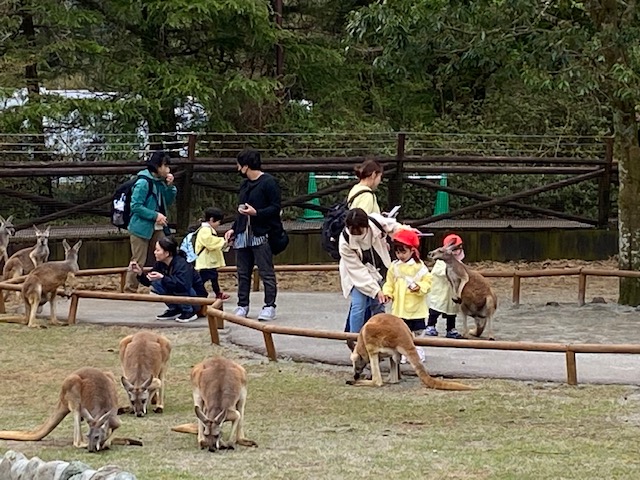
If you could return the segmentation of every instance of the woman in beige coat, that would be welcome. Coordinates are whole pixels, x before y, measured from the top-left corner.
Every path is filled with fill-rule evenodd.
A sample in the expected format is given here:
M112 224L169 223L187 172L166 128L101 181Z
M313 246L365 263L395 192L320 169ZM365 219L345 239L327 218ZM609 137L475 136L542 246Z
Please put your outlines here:
M384 312L384 304L387 300L382 291L381 285L391 261L388 245L386 239L387 235L409 226L398 223L395 219L384 217L379 214L368 214L359 207L348 211L345 220L345 229L339 240L340 261L339 266L340 277L343 294L346 298L351 298L348 320L348 331L358 333L370 316Z

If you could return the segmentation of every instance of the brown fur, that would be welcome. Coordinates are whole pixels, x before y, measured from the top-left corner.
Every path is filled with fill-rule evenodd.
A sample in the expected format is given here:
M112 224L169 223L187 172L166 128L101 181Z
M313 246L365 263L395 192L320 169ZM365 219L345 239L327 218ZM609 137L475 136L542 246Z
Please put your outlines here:
M65 239L63 243L65 251L65 260L45 263L35 268L27 277L22 287L22 295L25 305L25 321L29 327L37 327L36 318L37 309L48 301L50 305L50 324L55 325L63 324L57 320L55 310L55 299L58 288L67 284L72 285L75 281L75 273L79 270L78 261L78 252L83 240L79 241L71 248ZM65 294L70 295L72 287L65 287Z
M147 407L149 403L155 405L155 412L161 414L164 410L165 378L171 351L171 344L165 336L147 331L142 331L124 338L119 342L119 354L123 372L121 381L131 403L133 413L140 418L147 413Z
M12 222L13 218L13 215L11 215L6 219L0 215L0 254L4 260L5 266L9 259L7 251L10 239L11 236L15 235L15 228Z
M48 241L50 232L50 227L41 232L34 224L34 228L36 235L36 244L32 247L22 249L14 253L6 262L3 269L3 280L6 281L20 276L29 274L34 269L47 261L50 253L48 245Z
M479 273L465 265L454 257L454 245L448 245L432 251L428 255L434 259L441 259L447 264L446 274L454 293L453 301L459 303L463 321L463 334L466 338L470 335L474 337L480 337L486 328L490 340L494 339L492 322L497 306L497 298L488 280ZM467 316L474 317L476 328L469 331L467 324Z
M33 441L41 440L54 430L69 413L73 413L74 424L73 445L79 448L87 448L91 451L97 451L109 448L113 433L120 425L120 421L117 416L117 398L115 377L110 373L104 373L94 368L84 367L67 376L63 382L58 402L53 413L46 422L36 429L31 431L0 431L0 439L6 440ZM81 421L83 417L89 426L88 442L83 439L81 428Z
M245 438L243 429L244 413L247 394L247 378L245 369L234 361L220 357L212 357L194 366L191 372L191 378L193 389L194 408L198 419L197 426L198 443L200 448L215 451L222 448L235 448L236 444L244 446L258 446L255 442ZM231 421L232 427L228 442L224 442L221 437L221 426L226 421ZM194 433L195 427L192 423L171 428L175 431L190 433Z
M355 348L351 355L354 371L354 380L347 382L355 385L382 386L383 382L380 370L379 361L381 356L391 356L391 362L390 373L386 383L398 383L400 379L400 361L401 355L405 356L424 385L429 388L444 390L474 390L474 387L455 382L436 379L430 376L420 359L414 344L414 337L404 321L400 318L390 314L382 313L373 316L363 327L358 336ZM368 363L371 363L372 380L364 380L359 378Z

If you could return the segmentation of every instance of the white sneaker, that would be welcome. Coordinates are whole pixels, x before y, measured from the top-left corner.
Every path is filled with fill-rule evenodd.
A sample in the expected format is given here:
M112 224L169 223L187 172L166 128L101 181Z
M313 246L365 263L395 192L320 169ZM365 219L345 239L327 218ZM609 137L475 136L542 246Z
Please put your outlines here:
M400 363L403 364L407 364L407 359L403 354L401 357Z
M238 306L234 309L233 313L234 315L247 318L249 311L249 307Z
M426 359L426 355L423 348L420 347L416 347L417 351L419 357L421 362L424 363Z
M263 321L267 321L274 320L276 317L276 311L275 307L271 306L267 306L263 307L259 316L258 315L258 320Z

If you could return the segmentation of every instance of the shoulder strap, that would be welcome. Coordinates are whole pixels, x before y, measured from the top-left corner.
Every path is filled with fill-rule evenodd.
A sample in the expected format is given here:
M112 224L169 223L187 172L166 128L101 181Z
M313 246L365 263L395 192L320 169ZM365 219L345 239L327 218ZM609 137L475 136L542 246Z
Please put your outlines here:
M368 216L369 220L379 229L384 233L386 234L386 232L380 222L373 217L372 216Z
M372 189L371 191L370 189L368 190L362 190L353 195L352 197L347 200L347 206L350 207L350 206L357 197L365 193L371 193L375 198L375 194Z
M148 184L148 191L146 196L145 201L152 195L153 195L153 183L151 179L149 177L141 175L137 175L137 178L135 184L134 182L134 186L137 184L138 180L142 178L146 180Z

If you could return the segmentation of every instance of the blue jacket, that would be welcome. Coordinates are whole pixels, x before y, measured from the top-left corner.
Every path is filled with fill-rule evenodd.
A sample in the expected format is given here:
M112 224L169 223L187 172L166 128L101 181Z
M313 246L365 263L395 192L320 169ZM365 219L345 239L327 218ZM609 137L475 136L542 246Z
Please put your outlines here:
M176 187L167 185L164 179L154 177L147 169L138 172L138 175L147 177L151 179L153 183L153 194L148 196L149 186L149 182L140 178L134 185L131 197L131 217L128 228L128 231L132 234L148 240L153 236L155 222L157 215L160 210L160 204L159 199L162 198L163 209L162 213L166 215L168 208L175 200L177 191Z

